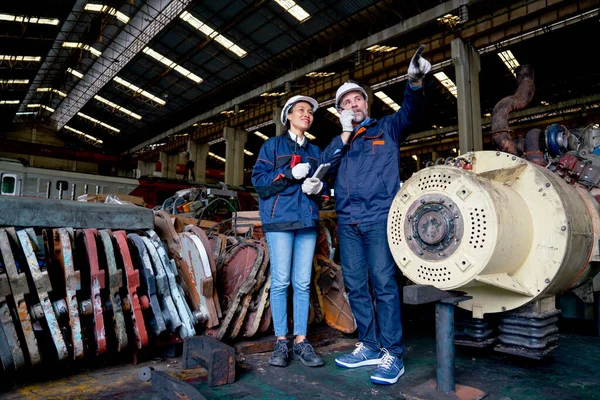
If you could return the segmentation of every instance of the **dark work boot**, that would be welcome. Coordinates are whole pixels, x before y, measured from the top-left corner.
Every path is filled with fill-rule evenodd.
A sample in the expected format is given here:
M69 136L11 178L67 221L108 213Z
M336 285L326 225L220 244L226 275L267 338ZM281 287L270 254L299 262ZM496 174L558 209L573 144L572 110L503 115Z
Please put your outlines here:
M323 365L323 361L321 357L317 355L308 340L304 339L303 341L297 344L295 342L293 346L292 356L293 360L300 360L305 366L312 367L318 367Z
M289 347L288 349L289 341L287 340L278 340L275 345L274 350L269 360L269 364L273 366L282 367L286 367L289 362Z

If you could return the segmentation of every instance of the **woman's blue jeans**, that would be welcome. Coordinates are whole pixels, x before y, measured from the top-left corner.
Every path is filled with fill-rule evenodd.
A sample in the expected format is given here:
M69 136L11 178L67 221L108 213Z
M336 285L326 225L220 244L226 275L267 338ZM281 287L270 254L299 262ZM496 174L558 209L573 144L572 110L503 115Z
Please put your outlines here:
M294 336L306 336L309 309L312 263L316 244L317 234L317 228L304 228L296 230L273 232L266 232L266 236L270 255L271 286L270 291L270 303L275 333L277 337L287 335L288 331L287 312L287 294L291 279L293 290L293 312Z

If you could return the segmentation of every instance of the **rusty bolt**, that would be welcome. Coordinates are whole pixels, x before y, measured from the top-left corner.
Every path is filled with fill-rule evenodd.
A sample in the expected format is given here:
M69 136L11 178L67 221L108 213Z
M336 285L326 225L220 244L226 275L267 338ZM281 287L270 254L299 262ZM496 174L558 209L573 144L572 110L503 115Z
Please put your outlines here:
M132 308L131 305L131 303L127 297L123 297L125 298L122 298L122 307L124 311L130 312Z
M203 322L207 320L206 316L200 311L199 310L193 312L193 315L196 322L197 323Z
M566 226L561 226L561 231L564 231L568 228Z
M82 315L86 315L88 316L93 314L93 308L92 301L90 300L85 300L80 303L80 307Z
M550 279L548 278L546 278L545 281L546 284L549 284L550 283Z
M41 304L37 304L30 308L30 313L32 317L32 319L36 320L40 320L44 318L45 318L44 312L42 307Z
M63 298L53 303L53 308L58 317L66 315L68 312L66 303Z
M546 187L550 187L552 185L550 183L546 183Z
M149 298L145 295L143 295L139 297L141 309L144 310L148 309L150 307L150 303Z

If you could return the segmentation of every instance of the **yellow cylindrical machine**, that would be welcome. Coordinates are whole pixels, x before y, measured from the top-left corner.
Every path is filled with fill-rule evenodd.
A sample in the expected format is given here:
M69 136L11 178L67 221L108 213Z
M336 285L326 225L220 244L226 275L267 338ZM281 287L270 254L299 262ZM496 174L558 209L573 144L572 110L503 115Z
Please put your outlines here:
M575 188L550 171L507 153L485 151L467 154L472 170L451 166L433 166L415 173L402 187L394 199L388 218L388 241L395 261L405 276L415 283L432 285L444 290L461 290L474 298L459 304L461 308L471 310L474 318L482 318L484 314L512 310L527 304L534 300L558 294L578 284L592 275L591 261L598 261L598 235L594 232L600 232L600 215L597 201L585 190Z

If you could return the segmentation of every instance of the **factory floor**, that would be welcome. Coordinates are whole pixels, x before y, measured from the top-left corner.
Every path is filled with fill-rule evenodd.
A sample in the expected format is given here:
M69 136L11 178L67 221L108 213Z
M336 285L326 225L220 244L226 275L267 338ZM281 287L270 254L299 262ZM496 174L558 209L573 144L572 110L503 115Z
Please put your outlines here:
M435 336L429 325L424 329L413 329L406 325L405 334L405 374L396 385L382 386L371 384L369 378L372 368L340 369L333 364L335 357L354 348L355 338L344 336L323 340L323 334L316 347L326 364L320 368L308 368L295 361L285 369L268 366L268 353L239 356L235 383L210 389L207 385L206 373L203 369L181 370L181 357L169 358L163 357L141 362L137 365L126 363L116 366L95 367L70 371L38 371L15 381L19 388L0 392L0 398L7 400L22 399L152 399L153 395L150 382L141 382L137 375L141 367L148 366L189 382L208 399L387 399L415 398L409 390L435 376L436 363L435 350ZM487 393L486 399L506 400L525 399L600 399L600 339L592 334L561 333L558 348L547 359L540 361L529 360L490 351L460 347L456 348L456 383L477 388Z

